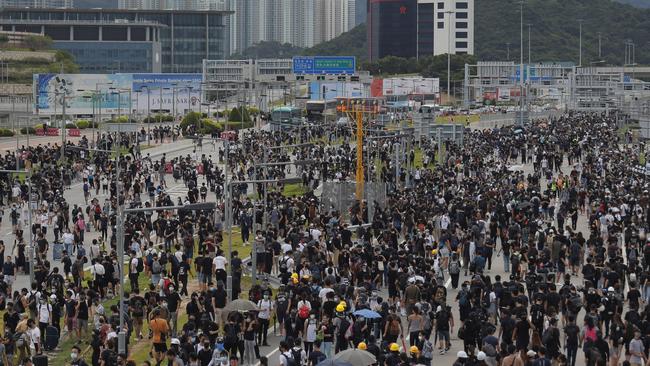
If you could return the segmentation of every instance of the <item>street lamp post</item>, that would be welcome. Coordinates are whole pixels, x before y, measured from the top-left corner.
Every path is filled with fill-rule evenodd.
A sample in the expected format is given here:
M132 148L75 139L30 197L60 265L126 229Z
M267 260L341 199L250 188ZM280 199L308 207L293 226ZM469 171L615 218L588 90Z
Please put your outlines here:
M584 19L578 19L579 27L579 65L577 66L581 67L582 65L582 26Z
M444 12L449 15L448 16L448 26L447 31L448 35L447 66L447 101L449 102L450 100L450 71L451 49L451 34L452 30L451 23L451 15L455 12L450 10Z
M524 74L523 51L523 9L524 1L522 0L520 3L520 73L519 77L520 85L520 93L519 97L520 107L520 111L519 122L522 127L524 123L523 117L524 107L524 99L523 95L524 83Z

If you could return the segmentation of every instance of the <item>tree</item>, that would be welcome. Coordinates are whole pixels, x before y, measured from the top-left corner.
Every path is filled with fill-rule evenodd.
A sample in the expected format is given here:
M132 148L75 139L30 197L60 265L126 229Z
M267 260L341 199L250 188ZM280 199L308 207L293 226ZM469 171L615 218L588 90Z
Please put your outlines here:
M52 43L52 39L50 37L46 36L35 35L31 35L24 38L23 42L24 46L28 48L33 51L49 49Z

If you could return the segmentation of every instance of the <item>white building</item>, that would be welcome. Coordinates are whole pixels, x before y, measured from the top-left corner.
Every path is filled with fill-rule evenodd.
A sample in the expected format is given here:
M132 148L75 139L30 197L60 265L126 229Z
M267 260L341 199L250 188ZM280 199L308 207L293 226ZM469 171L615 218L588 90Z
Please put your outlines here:
M429 3L434 2L434 30L433 45L434 55L438 55L450 53L455 54L474 54L474 0L419 0L419 3Z

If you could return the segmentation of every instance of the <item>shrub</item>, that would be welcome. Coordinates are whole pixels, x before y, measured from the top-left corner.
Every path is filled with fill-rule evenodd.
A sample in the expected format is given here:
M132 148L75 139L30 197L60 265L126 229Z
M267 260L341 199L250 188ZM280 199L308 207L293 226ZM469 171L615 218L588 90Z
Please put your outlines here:
M68 122L70 123L66 123L65 128L68 129L74 129L78 128L76 124L74 123Z
M24 38L23 44L32 51L48 49L52 43L52 39L50 37L37 35L29 36Z
M3 137L10 137L14 136L14 132L9 129L4 128L0 128L0 136Z
M90 123L89 121L85 120L77 120L76 122L77 128L81 129L85 129L89 127Z
M36 128L32 127L23 127L25 128L21 128L20 131L21 134L25 135L29 134L32 135L36 133Z
M180 124L181 130L185 133L187 129L191 126L193 126L198 127L198 123L200 119L200 113L196 112L191 112L187 114L186 114L184 118L182 120Z
M44 127L43 124L38 124L34 126L34 129L42 129Z
M224 129L222 124L210 119L205 118L201 120L201 133L204 134L217 134L221 133Z

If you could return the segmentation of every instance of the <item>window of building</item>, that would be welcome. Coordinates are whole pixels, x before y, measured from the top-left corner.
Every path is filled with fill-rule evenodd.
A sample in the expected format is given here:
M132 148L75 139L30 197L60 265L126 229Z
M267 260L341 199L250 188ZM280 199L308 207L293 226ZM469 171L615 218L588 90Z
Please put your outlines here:
M45 26L44 32L46 36L48 36L54 40L70 40L70 28L67 26ZM27 30L20 29L16 25L16 31L25 31Z
M464 12L457 12L456 14L456 18L459 19L467 19L468 17L468 13Z
M444 22L437 22L437 28L440 29L444 29Z
M103 27L103 40L108 41L127 41L127 27Z
M95 41L99 40L99 28L95 26L74 26L74 40L79 41Z
M131 27L131 40L134 41L146 41L146 28L142 27Z
M444 2L441 2L437 4L437 8L440 9L444 9Z
M437 17L439 19L444 19L445 15L445 13L443 12L438 12Z
M466 2L457 2L456 5L456 9L468 9L468 3Z
M459 48L467 48L467 42L461 41L460 42L456 42L456 46L454 47Z
M456 28L459 29L467 29L468 27L468 23L466 22L456 22Z
M464 39L468 37L468 33L466 32L456 32L456 38L463 39Z

